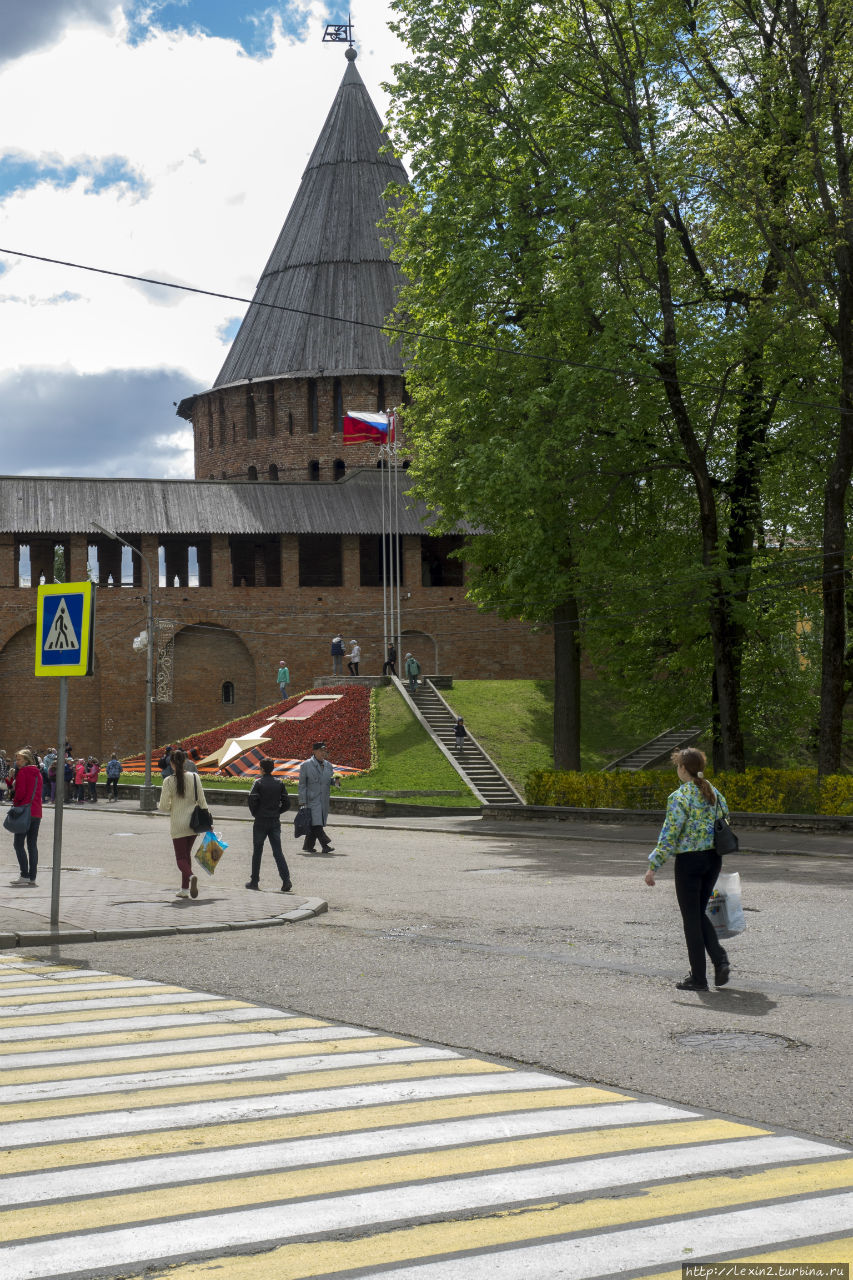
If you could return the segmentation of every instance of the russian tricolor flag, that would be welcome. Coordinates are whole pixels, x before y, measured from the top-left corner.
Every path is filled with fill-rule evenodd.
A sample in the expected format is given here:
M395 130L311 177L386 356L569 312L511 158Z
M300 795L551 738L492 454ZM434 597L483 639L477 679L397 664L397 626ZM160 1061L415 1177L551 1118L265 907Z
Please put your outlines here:
M389 438L389 425L388 416L383 412L363 412L350 410L345 413L343 421L343 445L370 443L378 445L385 444ZM393 416L389 439L394 440Z

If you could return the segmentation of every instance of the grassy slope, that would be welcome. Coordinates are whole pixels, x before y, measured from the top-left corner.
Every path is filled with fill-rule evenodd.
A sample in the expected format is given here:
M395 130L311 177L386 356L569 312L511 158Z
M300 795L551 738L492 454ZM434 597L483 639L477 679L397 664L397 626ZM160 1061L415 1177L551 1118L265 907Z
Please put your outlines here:
M548 681L512 680L454 681L454 687L444 695L450 706L464 718L470 730L509 778L522 790L526 774L534 768L553 768L553 683ZM639 744L620 728L599 683L585 680L582 690L581 764L585 770L595 770Z
M443 796L406 799L406 803L423 803L427 805L479 806L478 802L449 763L428 737L394 688L376 690L376 702L378 762L370 772L342 781L341 794L375 794L379 792L407 790L442 791L455 793Z

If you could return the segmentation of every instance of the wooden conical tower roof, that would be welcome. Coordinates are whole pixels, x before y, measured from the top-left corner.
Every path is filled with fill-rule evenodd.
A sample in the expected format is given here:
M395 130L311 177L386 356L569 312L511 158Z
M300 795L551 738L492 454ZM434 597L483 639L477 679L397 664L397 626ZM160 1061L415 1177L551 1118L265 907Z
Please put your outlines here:
M355 64L355 50L347 49L348 65L283 227L260 280L252 302L214 386L219 387L266 378L402 374L400 353L380 330L346 322L349 318L381 325L395 305L401 277L397 268L390 260L377 225L387 212L383 193L391 182L407 183L404 167L390 152L379 154L387 144L381 121ZM344 320L318 318L301 312L311 312ZM270 303L294 310L273 310Z

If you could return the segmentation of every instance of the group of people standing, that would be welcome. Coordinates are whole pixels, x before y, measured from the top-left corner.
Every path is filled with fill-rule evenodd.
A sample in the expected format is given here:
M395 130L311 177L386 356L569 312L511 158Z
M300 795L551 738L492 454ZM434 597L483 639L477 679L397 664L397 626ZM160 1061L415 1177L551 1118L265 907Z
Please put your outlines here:
M63 800L80 804L98 802L97 785L102 765L95 755L75 758L70 744L66 743L62 758L55 747L39 752L31 747L27 748L33 758L33 763L40 773L42 780L42 804L55 804L58 786L63 787ZM9 762L5 751L0 750L0 793L5 787L6 797L0 795L0 803L4 799L11 800L15 784L16 764ZM107 799L117 799L117 786L121 771L121 764L114 751L106 766Z
M191 853L200 831L192 824L196 808L210 811L201 779L181 748L170 750L170 772L164 776L159 805L161 811L169 814L171 835L176 863L181 877L181 886L177 893L178 898L197 898L199 881L192 869ZM288 893L292 888L290 873L281 845L281 817L291 806L285 783L273 776L275 761L265 757L260 763L261 775L255 782L248 797L248 805L253 818L253 842L250 877L245 886L248 890L258 890L264 845L268 840L281 883L281 892ZM319 840L322 853L332 853L334 848L325 830L329 814L331 785L338 785L332 764L326 759L326 743L314 742L311 756L300 767L298 790L298 806L307 810L310 821L302 844L303 852L314 853Z

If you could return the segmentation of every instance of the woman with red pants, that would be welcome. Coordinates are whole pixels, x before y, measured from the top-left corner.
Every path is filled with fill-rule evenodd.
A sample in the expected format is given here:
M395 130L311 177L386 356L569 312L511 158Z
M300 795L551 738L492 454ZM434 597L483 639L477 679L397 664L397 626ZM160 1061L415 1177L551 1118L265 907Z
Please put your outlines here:
M176 896L180 898L196 898L198 894L197 878L191 871L191 851L198 834L190 827L190 818L196 805L208 808L202 785L197 775L188 773L185 768L186 755L182 750L175 750L170 758L173 772L164 778L159 805L159 810L170 813L170 829L178 868L181 874L181 887Z
M20 870L20 877L11 883L17 886L35 887L38 861L38 833L42 816L42 799L43 781L41 772L30 749L22 748L16 753L15 762L14 790L12 798L13 806L31 805L31 819L27 832L14 833L14 847Z

